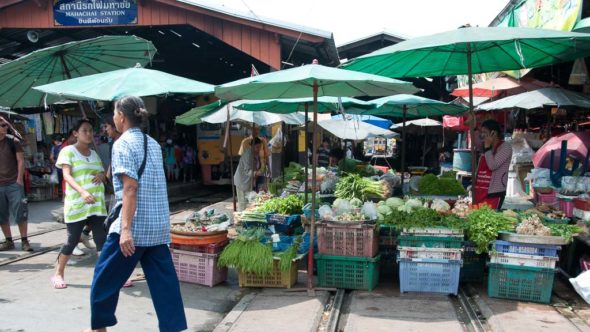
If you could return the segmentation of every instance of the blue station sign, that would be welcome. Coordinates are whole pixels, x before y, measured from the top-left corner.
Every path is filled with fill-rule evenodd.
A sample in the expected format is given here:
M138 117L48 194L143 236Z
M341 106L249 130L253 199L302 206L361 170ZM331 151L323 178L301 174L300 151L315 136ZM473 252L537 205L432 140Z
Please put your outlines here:
M120 25L137 24L137 0L54 0L53 13L54 11L54 25L59 26L78 26L101 25Z

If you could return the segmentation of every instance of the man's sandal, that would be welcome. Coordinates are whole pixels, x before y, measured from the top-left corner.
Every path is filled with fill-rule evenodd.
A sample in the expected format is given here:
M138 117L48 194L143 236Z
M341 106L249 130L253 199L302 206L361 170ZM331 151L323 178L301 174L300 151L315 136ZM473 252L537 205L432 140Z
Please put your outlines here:
M51 279L52 284L55 289L62 289L67 288L67 285L62 277L58 276L53 276Z

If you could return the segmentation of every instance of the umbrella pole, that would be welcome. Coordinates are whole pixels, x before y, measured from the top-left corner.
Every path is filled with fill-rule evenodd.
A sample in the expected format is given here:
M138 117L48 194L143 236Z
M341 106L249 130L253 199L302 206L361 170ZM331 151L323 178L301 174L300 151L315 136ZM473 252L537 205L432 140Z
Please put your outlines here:
M405 168L406 148L406 125L407 109L407 105L403 105L403 116L402 137L402 148L401 165L402 183L403 181Z
M305 117L305 130L304 137L305 143L304 141L305 169L305 174L304 193L305 191L304 203L306 204L308 203L308 199L307 195L308 191L308 181L307 181L309 162L309 158L307 153L308 135L308 103L304 103Z
M254 132L256 125L253 121L252 123L252 131L251 135L252 137L251 144L252 154L251 152L252 158L251 157L252 165L252 171L251 178L252 182L251 183L255 189L256 185L257 178L255 174L256 172L256 163L255 165L256 159L255 154L253 149L254 147L254 141L255 137L254 136Z
M236 192L234 186L234 181L233 158L233 154L231 134L230 110L229 103L227 106L227 117L226 136L228 139L228 145L229 149L228 158L230 166L230 171L231 187L232 193L233 211L236 212L237 210ZM225 150L228 151L228 149Z
M280 170L282 178L282 182L284 185L285 179L284 169L285 157L285 145L284 143L286 138L285 133L285 127L286 127L284 122L281 122L282 137L281 144L281 151Z
M63 54L62 54L58 56L60 57L59 58L63 68L64 68L65 76L66 74L67 79L72 79L70 71L65 61ZM85 109L83 105L83 102L79 101L78 104L80 108L83 118L87 118L87 113L86 115Z
M475 197L475 185L477 176L476 171L477 166L476 153L474 141L475 141L475 133L476 119L473 107L473 91L472 68L472 61L471 44L467 44L467 56L468 76L469 98L469 111L472 116L473 121L470 125L471 157L472 166L471 187L471 192L472 202Z
M312 199L310 233L310 244L308 256L308 269L307 274L308 278L307 282L309 295L315 295L313 288L313 275L314 231L316 219L316 215L315 213L317 206L315 189L316 187L317 149L317 120L318 116L317 111L317 102L318 86L316 81L314 81L313 88L313 135L312 139L313 143L312 160Z

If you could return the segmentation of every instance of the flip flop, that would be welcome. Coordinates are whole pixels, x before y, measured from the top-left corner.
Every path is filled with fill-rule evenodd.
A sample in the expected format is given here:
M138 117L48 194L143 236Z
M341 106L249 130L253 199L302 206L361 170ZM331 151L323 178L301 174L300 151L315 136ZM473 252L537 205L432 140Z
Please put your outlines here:
M55 289L62 289L67 288L67 285L62 277L57 276L53 276L51 279L52 284Z
M127 280L123 286L123 288L126 288L133 287L133 283L132 280Z

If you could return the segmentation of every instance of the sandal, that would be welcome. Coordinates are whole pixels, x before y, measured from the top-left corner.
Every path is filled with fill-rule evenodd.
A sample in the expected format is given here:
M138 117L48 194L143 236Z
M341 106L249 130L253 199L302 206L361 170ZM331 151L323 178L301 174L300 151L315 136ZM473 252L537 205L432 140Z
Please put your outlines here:
M123 286L123 288L126 288L133 287L133 283L131 279L127 280Z
M57 276L53 276L51 279L52 284L55 289L62 289L67 288L67 285L62 277Z

